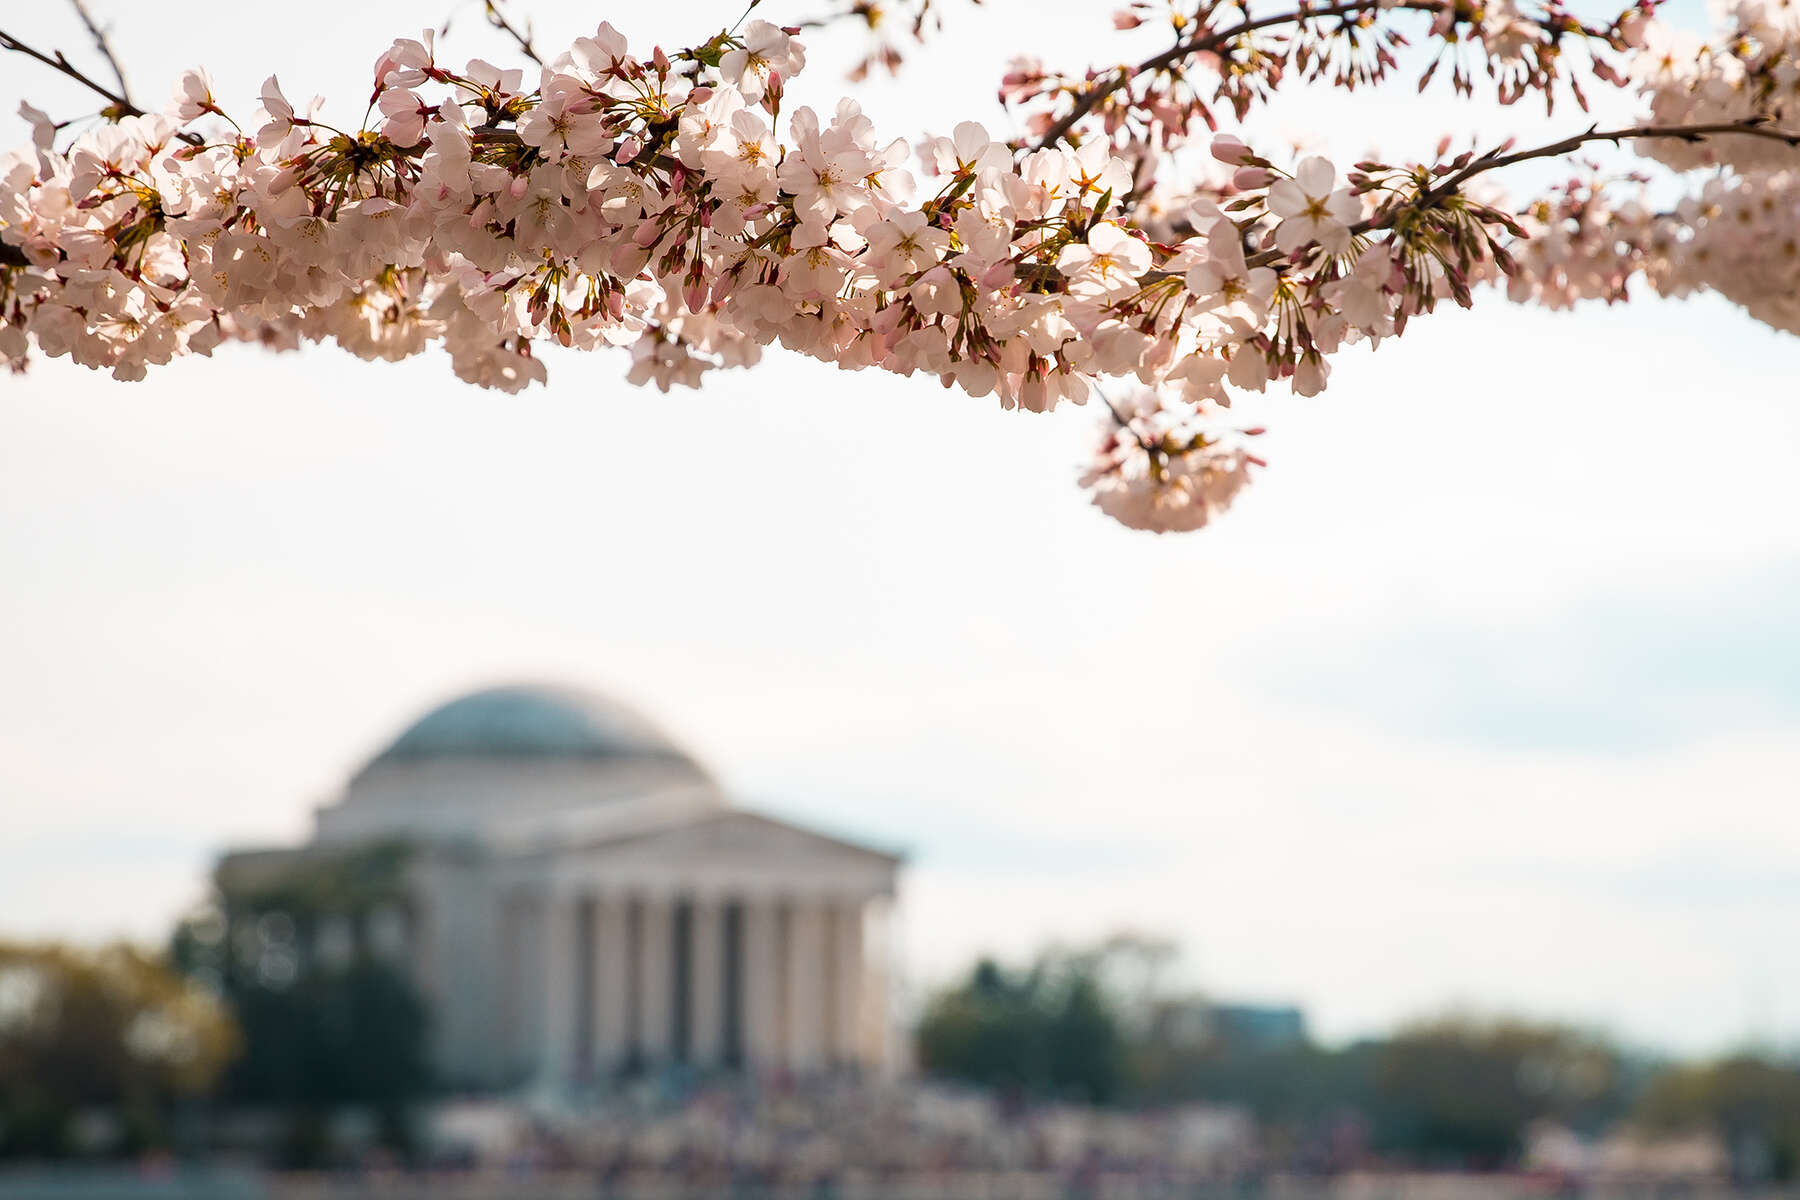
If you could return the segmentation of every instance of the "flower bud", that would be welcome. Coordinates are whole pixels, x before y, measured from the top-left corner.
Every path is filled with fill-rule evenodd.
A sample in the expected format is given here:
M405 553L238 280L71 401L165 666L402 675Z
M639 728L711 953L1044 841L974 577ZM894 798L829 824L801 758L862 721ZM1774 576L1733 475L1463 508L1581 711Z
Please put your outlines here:
M1228 165L1237 166L1242 165L1254 156L1241 140L1229 134L1223 134L1214 138L1211 144L1211 153L1215 159Z
M1240 190L1256 190L1268 186L1273 180L1272 174L1268 169L1260 167L1240 167L1234 173L1232 179L1233 186Z

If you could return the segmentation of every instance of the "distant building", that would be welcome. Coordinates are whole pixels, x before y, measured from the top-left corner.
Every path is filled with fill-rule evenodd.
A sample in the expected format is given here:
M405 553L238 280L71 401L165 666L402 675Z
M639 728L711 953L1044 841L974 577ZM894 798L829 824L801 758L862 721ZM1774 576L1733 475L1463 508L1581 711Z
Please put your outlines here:
M530 1084L562 1090L633 1068L670 1064L808 1072L837 1067L881 1069L891 1057L882 925L900 865L894 855L730 806L706 771L638 714L608 699L558 687L501 687L456 698L420 718L350 779L340 798L318 809L314 839L302 848L238 851L224 856L215 873L230 921L233 898L249 896L373 846L399 849L399 885L391 899L332 924L296 931L297 954L341 954L358 945L385 949L404 963L433 1012L433 1055L440 1079L451 1086L490 1089Z
M1207 1007L1207 1021L1210 1035L1216 1040L1242 1048L1275 1049L1303 1044L1308 1040L1304 1013L1296 1007L1235 1004L1212 1004Z
M1193 1043L1209 1042L1239 1050L1261 1051L1286 1048L1306 1044L1308 1037L1304 1013L1296 1007L1215 1003L1200 996L1163 1002L1154 1013L1153 1019L1162 1036L1177 1042Z

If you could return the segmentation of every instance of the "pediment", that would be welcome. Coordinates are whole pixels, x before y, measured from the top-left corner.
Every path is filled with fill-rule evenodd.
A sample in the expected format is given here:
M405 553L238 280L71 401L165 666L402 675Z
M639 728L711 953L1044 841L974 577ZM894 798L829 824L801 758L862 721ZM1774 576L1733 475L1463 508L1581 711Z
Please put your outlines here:
M771 862L790 861L799 862L850 861L866 865L898 866L900 856L823 833L766 815L743 810L729 809L700 814L677 824L602 840L582 848L603 857L676 858L684 861L719 860Z

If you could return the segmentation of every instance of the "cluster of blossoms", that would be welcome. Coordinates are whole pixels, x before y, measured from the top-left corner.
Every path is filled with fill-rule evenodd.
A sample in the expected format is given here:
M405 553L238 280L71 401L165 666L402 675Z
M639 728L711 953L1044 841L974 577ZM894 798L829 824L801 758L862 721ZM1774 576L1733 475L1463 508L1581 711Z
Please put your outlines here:
M1160 64L1078 86L1015 70L1013 98L1039 104L1039 144L998 142L974 122L916 146L882 138L851 100L828 114L782 107L787 85L806 63L796 31L756 20L685 51L635 53L608 24L527 76L486 62L446 65L429 37L398 40L376 61L369 127L343 131L290 101L271 77L254 120L231 121L202 71L184 74L164 112L122 116L59 148L46 118L31 149L0 157L0 365L21 366L32 348L136 380L149 368L237 337L281 349L327 339L364 358L401 359L441 343L458 378L512 392L546 378L540 347L623 348L633 383L694 386L707 370L751 364L770 343L845 367L927 375L1008 408L1045 411L1129 379L1084 481L1104 511L1135 528L1192 529L1226 507L1258 462L1229 420L1230 393L1284 380L1303 396L1323 389L1338 349L1402 332L1409 318L1516 267L1520 219L1460 186L1498 160L1466 156L1423 167L1360 163L1347 172L1316 156L1282 167L1228 134L1211 138L1208 182L1179 191L1158 181L1151 146L1173 147L1223 99L1239 111L1292 67L1307 77L1380 78L1393 64L1385 10L1424 11L1447 54L1477 44L1504 98L1557 86L1558 48L1566 38L1649 44L1637 9L1598 33L1560 14L1442 0L1369 0L1288 15L1295 31L1273 48L1251 40L1272 21L1176 28L1180 53L1214 57L1217 87L1204 95L1176 53ZM1676 285L1678 248L1643 217L1641 247L1619 231L1630 215L1575 187L1524 217L1541 236L1514 288L1542 300L1617 292L1620 261ZM1684 229L1696 242L1736 204L1727 180ZM1226 69L1237 47L1263 55L1261 71ZM1653 71L1639 76L1657 99L1675 86Z
M1685 194L1671 194L1667 181L1636 174L1614 180L1593 169L1578 174L1527 210L1523 218L1531 237L1520 249L1521 269L1508 284L1511 297L1565 308L1583 299L1624 300L1634 280L1667 297L1717 291L1769 326L1800 334L1800 107L1800 7L1761 0L1742 0L1729 10L1730 22L1712 43L1653 21L1643 22L1635 32L1627 76L1643 98L1650 126L1678 132L1636 141L1638 153L1699 182Z
M1113 518L1132 528L1185 532L1205 526L1213 515L1224 511L1249 479L1250 467L1263 465L1242 443L1222 442L1201 417L1199 409L1140 387L1121 406L1113 406L1114 423L1108 426L1093 461L1081 478L1082 485L1093 490L1095 504ZM1247 437L1261 431L1250 428L1241 432Z

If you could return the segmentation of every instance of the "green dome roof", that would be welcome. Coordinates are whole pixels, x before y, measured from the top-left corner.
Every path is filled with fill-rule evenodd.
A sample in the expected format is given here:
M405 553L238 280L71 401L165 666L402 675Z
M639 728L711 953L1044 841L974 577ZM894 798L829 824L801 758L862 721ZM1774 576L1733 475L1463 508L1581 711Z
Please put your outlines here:
M484 689L456 698L426 713L370 762L369 766L440 759L577 759L656 760L693 765L686 754L643 716L611 699L572 688L520 685Z

